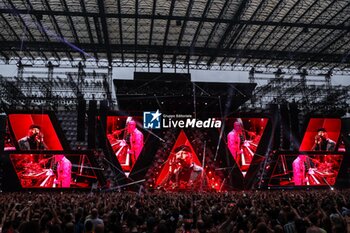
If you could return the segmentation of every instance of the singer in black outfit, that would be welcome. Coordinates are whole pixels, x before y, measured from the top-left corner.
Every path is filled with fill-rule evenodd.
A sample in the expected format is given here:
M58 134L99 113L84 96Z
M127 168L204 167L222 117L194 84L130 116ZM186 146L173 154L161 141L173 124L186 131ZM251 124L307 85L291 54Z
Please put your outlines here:
M312 146L312 150L319 151L333 151L335 150L336 142L329 138L327 132L325 128L320 128L317 130L317 134L315 137L315 142L313 148Z
M31 125L30 125L27 136L24 137L19 140L18 142L20 150L44 150L48 149L48 148L43 139L43 133L42 135L40 126L33 124Z
M169 172L159 186L161 188L168 191L176 191L187 190L198 191L201 189L207 189L207 183L208 185L207 177L202 167L195 164L192 157L192 151L190 147L186 145L183 145L175 149L175 156L174 160L169 167Z

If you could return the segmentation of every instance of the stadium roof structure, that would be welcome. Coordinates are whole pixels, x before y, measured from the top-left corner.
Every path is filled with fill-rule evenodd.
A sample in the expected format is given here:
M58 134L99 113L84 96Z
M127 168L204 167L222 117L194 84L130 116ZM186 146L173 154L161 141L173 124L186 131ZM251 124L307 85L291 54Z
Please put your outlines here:
M0 4L0 22L1 26L0 41L0 59L5 63L18 62L34 64L50 61L54 64L62 65L64 63L73 64L78 61L105 66L123 66L170 67L208 69L216 67L230 70L239 67L261 67L330 70L348 73L350 69L350 2L346 0L293 0L287 1L269 0L136 0L4 0Z

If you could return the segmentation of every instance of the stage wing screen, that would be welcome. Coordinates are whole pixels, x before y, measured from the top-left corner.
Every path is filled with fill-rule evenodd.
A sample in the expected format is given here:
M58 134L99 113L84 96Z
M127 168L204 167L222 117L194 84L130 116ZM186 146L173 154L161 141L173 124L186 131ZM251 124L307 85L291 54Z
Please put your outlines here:
M19 150L23 151L30 150L63 150L60 140L57 135L52 123L48 114L9 114L9 120L16 142L17 140L16 146Z
M336 154L333 153L329 154L280 154L269 183L269 186L332 186L335 184L339 171L343 158L343 154Z
M19 153L14 154L10 154L10 159L20 182L22 188L91 188L94 183L97 183L97 180L94 169L98 169L91 166L91 164L86 154L56 154L34 153L29 154Z
M336 118L311 118L309 122L300 147L300 151L309 151L313 150L318 151L334 151L340 135L341 127L341 120Z

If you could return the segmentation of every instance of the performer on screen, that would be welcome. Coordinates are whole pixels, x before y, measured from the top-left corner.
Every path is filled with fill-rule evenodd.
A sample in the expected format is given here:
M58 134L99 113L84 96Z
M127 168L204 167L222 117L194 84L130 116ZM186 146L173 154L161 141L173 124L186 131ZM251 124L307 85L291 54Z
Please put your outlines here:
M44 136L41 131L41 127L37 125L33 124L29 127L27 135L19 140L18 142L20 150L47 150L48 148L44 141Z
M127 122L127 131L125 139L126 142L129 146L128 154L129 153L130 155L132 167L134 165L140 154L143 148L144 140L142 132L139 131L136 126L136 122L133 120L131 120Z
M309 183L308 174L313 174L314 170L313 171L314 164L310 158L306 155L300 155L293 161L292 165L293 169L293 176L294 184L297 185L306 185Z
M136 125L136 121L129 117L127 117L125 128L115 130L110 134L106 135L111 145L113 150L122 166L124 170L131 170L142 150L143 149L144 139L142 132L137 129ZM120 137L121 133L124 136Z
M159 186L159 187L164 189L168 191L169 190L179 191L180 190L199 190L206 187L208 183L207 178L202 167L195 164L193 161L191 148L187 145L183 145L178 147L174 151L175 153L174 160L169 163L169 171L168 173Z
M65 156L60 154L61 155L55 155L54 157L53 166L52 170L53 170L56 177L54 183L58 188L69 188L71 184L71 178L72 164Z
M319 151L334 151L335 149L336 144L333 140L329 138L325 128L320 128L317 130L317 134L315 137L315 142L312 148L312 150Z
M228 147L230 151L238 165L241 165L241 157L243 153L243 151L242 147L244 143L245 139L245 136L243 130L243 126L242 122L238 121L235 121L233 130L228 134L227 139Z

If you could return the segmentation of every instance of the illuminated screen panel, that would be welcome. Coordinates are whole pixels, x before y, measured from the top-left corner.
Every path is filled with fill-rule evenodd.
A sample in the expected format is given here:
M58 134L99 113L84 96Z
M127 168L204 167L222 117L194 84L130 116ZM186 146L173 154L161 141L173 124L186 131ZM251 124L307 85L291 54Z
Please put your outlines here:
M9 114L9 121L19 150L63 150L61 143L58 137L48 114Z
M114 116L107 116L107 138L112 148L114 153L120 164L124 172L130 173L137 160L139 159L144 146L145 141L146 137L145 132L141 131L142 125L142 117Z
M280 154L272 175L270 181L269 186L323 186L334 185L336 181L343 158L343 154L291 154L293 155Z
M201 162L185 132L181 130L167 158L166 162L162 165L159 174L157 171L155 186L156 189L167 191L192 191L215 190L220 190L222 182L222 179L207 167L203 167Z
M6 122L4 138L4 151L9 151L16 150L13 138L12 138L9 128L9 123L7 118Z
M22 154L15 153L17 154L10 154L10 159L20 182L22 188L91 188L93 183L97 182L96 175L86 154L32 154Z
M341 120L334 118L311 118L309 122L300 147L299 151L309 151L313 150L324 151L334 151L340 135L341 127Z
M249 168L259 144L262 136L266 127L268 120L267 118L228 118L226 121L226 127L229 131L226 135L226 143L231 154L237 165L240 169L243 175L245 175Z

